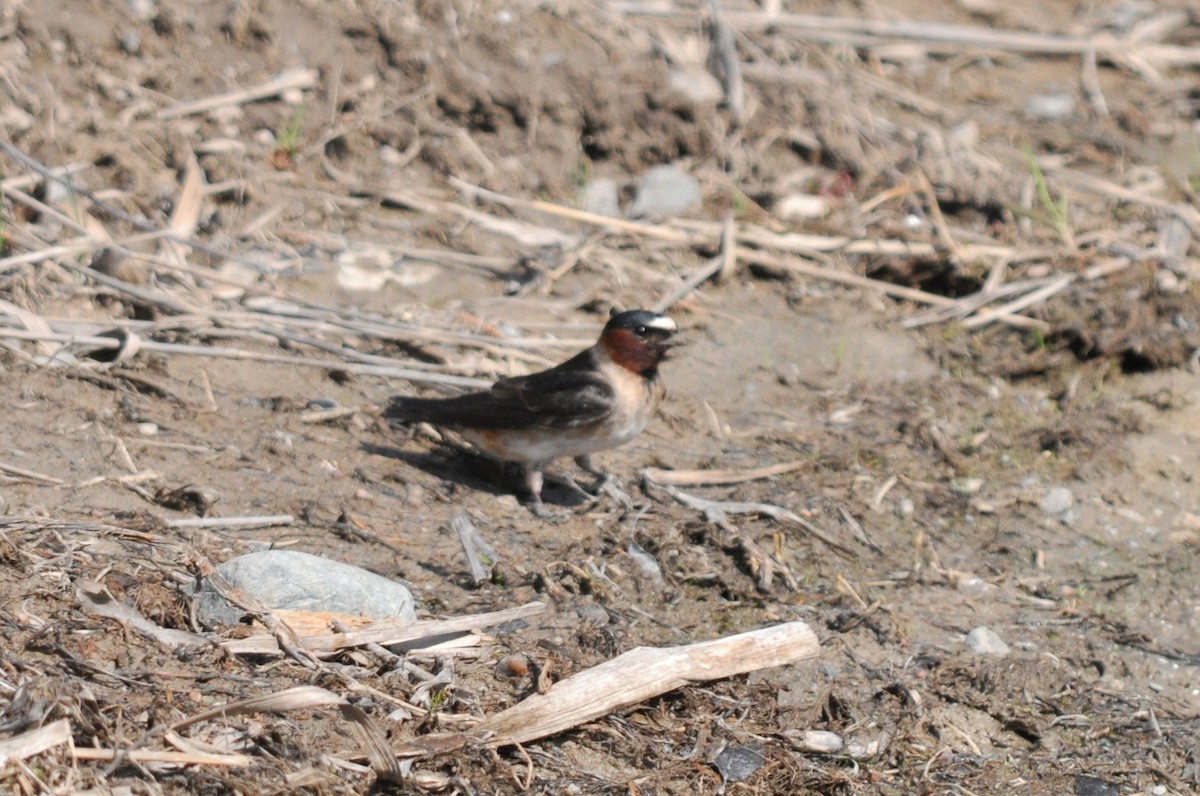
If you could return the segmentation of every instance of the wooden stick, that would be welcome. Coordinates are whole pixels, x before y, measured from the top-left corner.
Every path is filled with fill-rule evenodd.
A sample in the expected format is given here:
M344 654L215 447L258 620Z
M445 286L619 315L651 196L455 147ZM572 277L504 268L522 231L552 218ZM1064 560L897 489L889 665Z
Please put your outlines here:
M42 753L61 745L71 745L72 735L68 719L60 719L45 725L0 741L0 768L13 760L23 760Z
M486 719L469 732L423 738L397 753L406 756L451 751L479 738L492 747L530 742L580 725L686 685L720 679L816 657L820 648L816 635L805 623L797 621L680 647L638 647L553 685L546 693L532 695L516 705Z

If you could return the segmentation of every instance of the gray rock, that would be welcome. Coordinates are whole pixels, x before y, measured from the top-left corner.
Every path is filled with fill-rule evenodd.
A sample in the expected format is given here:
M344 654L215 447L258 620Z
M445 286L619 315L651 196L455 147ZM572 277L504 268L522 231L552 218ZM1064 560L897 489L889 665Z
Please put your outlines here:
M966 639L967 646L975 655L989 655L1004 656L1010 653L1010 647L992 630L986 627L977 627L968 633Z
M1068 488L1059 486L1048 489L1040 503L1040 508L1045 514L1056 517L1060 517L1070 510L1075 504L1074 494Z
M237 557L218 566L217 570L230 584L272 609L329 611L380 618L415 620L414 600L410 591L400 584L363 569L299 551L281 550L266 550ZM242 615L241 611L228 603L206 582L196 596L197 616L203 625L212 626L238 623Z
M651 217L660 218L678 215L701 202L700 186L697 180L676 167L671 165L660 165L651 169L643 176L638 185L636 195L628 213L631 218L644 218Z
M599 178L591 181L581 189L577 199L580 209L592 213L612 217L620 217L620 211L617 181L607 178Z

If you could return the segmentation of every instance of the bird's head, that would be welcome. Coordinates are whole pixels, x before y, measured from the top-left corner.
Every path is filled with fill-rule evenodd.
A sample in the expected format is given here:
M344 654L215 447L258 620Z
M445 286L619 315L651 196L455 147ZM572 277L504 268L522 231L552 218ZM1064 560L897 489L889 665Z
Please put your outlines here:
M678 328L674 320L667 316L648 310L632 310L613 315L606 325L599 339L599 344L614 362L629 370L642 375L653 375L657 366L679 342L672 339Z

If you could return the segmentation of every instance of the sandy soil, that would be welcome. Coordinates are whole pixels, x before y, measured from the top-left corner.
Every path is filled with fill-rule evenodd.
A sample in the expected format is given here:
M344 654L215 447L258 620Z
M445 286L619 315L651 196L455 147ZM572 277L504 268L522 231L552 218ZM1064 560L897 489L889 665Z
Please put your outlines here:
M742 63L745 106L735 114L706 70L708 11L684 5L448 4L17 0L0 6L0 127L11 148L50 168L74 165L71 191L43 179L13 151L4 152L5 194L0 289L7 329L85 335L121 327L147 344L119 362L99 362L84 346L6 337L0 395L12 412L0 454L6 520L0 530L0 743L67 718L75 748L171 750L166 727L214 706L311 682L351 698L400 745L520 701L535 685L496 663L523 654L555 681L640 645L676 645L798 619L822 640L818 659L679 690L518 749L476 749L418 760L406 785L376 782L349 727L325 709L213 719L183 732L209 749L252 756L238 767L74 760L64 745L23 760L0 752L0 783L14 793L359 792L1184 794L1200 789L1200 584L1196 571L1200 308L1195 299L1196 71L1200 25L1186 3L879 2L790 5L772 22L747 2L724 5ZM531 371L587 345L612 307L650 306L719 254L719 227L728 216L742 248L732 272L672 306L689 346L663 367L670 395L661 415L634 444L598 457L635 497L635 511L607 501L585 509L565 487L547 487L548 503L577 510L558 522L539 521L512 495L502 470L424 432L389 429L378 412L393 393L437 393L436 386L355 370L374 361L485 380ZM320 553L406 582L427 617L455 616L547 601L546 613L500 632L476 655L414 657L413 664L448 678L424 719L395 707L419 696L418 680L369 652L348 653L315 673L293 661L173 650L82 607L76 594L91 580L163 627L194 630L183 589L209 563L270 545ZM581 185L614 178L627 204L642 172L672 162L698 178L705 200L681 222L605 228L569 217ZM798 461L791 473L734 485L684 487L707 500L766 503L798 514L835 544L757 512L713 522L640 480L642 468L744 469ZM1028 280L1012 297L1055 284L1005 320L975 325L962 314L915 326L927 309ZM474 586L449 519L464 510L500 556L492 582ZM250 88L302 67L297 88L192 111L181 104ZM169 523L196 516L293 515L290 525L172 528ZM173 224L189 245L153 240L48 251L100 231L118 240ZM721 751L753 746L764 760L744 781L722 781ZM794 742L806 730L835 732L859 751L818 755ZM964 639L983 626L1008 643L1007 655L974 655ZM823 216L786 218L787 199L800 193L824 203ZM877 24L824 35L804 14ZM1006 44L1015 32L1054 36L1055 51ZM1093 64L1069 44L1098 35Z

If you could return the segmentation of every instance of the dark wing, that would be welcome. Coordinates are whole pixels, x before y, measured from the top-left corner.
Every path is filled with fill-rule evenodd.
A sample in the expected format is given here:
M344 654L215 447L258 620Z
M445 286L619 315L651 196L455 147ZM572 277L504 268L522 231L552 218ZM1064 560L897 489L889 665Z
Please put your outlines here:
M469 394L447 399L394 398L384 415L402 422L428 422L438 425L486 430L529 428L571 428L602 420L611 410L614 398L613 390L594 367L589 352L585 352L558 366L535 374L498 381L489 391Z

